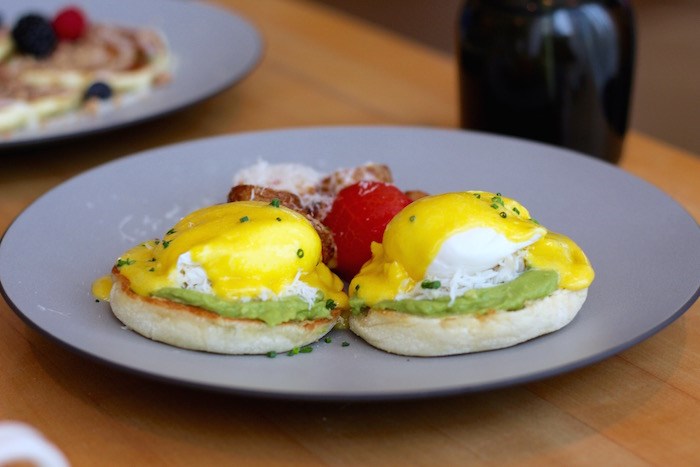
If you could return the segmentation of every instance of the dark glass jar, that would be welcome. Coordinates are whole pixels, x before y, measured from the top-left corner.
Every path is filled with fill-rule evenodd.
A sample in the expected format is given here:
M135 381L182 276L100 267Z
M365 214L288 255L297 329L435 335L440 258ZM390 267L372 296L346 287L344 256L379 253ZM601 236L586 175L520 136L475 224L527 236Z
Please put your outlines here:
M462 127L532 139L567 147L613 163L618 162L628 124L635 52L635 31L633 11L628 0L466 0L460 15L457 50L459 68Z

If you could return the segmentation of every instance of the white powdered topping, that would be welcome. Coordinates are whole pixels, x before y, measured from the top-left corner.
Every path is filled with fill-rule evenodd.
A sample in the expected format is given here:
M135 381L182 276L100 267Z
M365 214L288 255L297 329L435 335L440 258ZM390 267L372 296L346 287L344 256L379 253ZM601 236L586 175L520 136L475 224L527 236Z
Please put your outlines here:
M305 194L300 196L302 206L310 210L315 213L314 216L318 219L324 219L330 211L332 207L334 198L331 193L318 192Z
M319 188L324 175L312 168L302 164L290 163L271 164L260 158L256 164L242 169L235 174L233 180L234 186L243 184L259 186L292 193L298 196L303 207L316 213L317 218L324 218L333 203L333 194L322 192Z
M257 163L239 171L234 175L233 184L238 185L244 184L261 186L271 188L276 190L285 191L300 195L308 193L312 193L316 191L316 186L320 181L323 175L312 168L301 164L290 163L280 164L271 164L264 160L260 159Z

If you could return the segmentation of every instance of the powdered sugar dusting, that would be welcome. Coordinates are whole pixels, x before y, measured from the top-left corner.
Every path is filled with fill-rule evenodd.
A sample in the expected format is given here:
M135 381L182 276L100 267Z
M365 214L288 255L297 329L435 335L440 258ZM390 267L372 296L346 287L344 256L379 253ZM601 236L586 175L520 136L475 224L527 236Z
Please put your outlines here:
M244 184L262 186L272 188L276 190L286 191L300 195L314 193L317 185L322 178L322 174L310 167L300 164L291 163L275 164L271 164L264 160L259 159L256 164L241 170L234 175L233 181L234 185L239 185Z

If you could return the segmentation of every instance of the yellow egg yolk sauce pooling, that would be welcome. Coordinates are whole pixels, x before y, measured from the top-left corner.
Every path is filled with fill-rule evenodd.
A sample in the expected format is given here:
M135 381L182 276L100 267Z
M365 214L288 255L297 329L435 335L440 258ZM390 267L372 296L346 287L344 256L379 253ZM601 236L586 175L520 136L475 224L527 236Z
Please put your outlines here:
M276 200L271 203L244 201L211 206L192 213L181 220L160 239L147 241L122 254L115 265L121 275L129 280L131 289L139 295L165 298L208 309L227 317L259 319L273 325L289 320L298 320L328 317L333 308L347 308L347 296L343 291L343 282L321 262L321 240L312 225L303 215L283 207ZM99 292L100 284L98 280L92 290Z
M349 288L353 313L368 308L389 309L423 315L441 316L464 313L481 313L496 309L514 310L524 307L526 302L547 296L557 289L579 290L588 287L594 279L594 272L583 251L566 236L551 232L532 219L527 209L516 201L494 193L471 191L459 193L450 193L422 198L409 205L394 217L385 230L382 243L372 243L372 258L352 281ZM446 284L427 280L426 274L448 239L470 232L486 232L493 238L497 237L507 256L519 251L518 246L523 244L525 268L514 280L493 286L473 289L453 300L448 297L440 297L433 300L401 299L415 287L436 288ZM472 256L479 256L480 251L474 251ZM461 265L455 265L456 274Z

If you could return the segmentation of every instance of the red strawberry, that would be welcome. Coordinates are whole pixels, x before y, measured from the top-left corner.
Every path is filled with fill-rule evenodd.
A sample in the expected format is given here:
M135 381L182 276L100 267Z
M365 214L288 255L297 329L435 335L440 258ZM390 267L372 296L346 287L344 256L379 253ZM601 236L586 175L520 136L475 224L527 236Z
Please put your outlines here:
M87 27L87 22L86 17L82 10L77 7L71 6L63 9L58 12L52 23L55 33L60 40L75 40L82 37Z
M337 249L337 263L336 272L344 279L349 281L360 269L363 264L371 257L370 246L372 241L381 242L384 231L390 220L404 207L410 203L411 199L393 185L380 182L360 182L345 188L338 193L330 212L323 222L332 230Z

